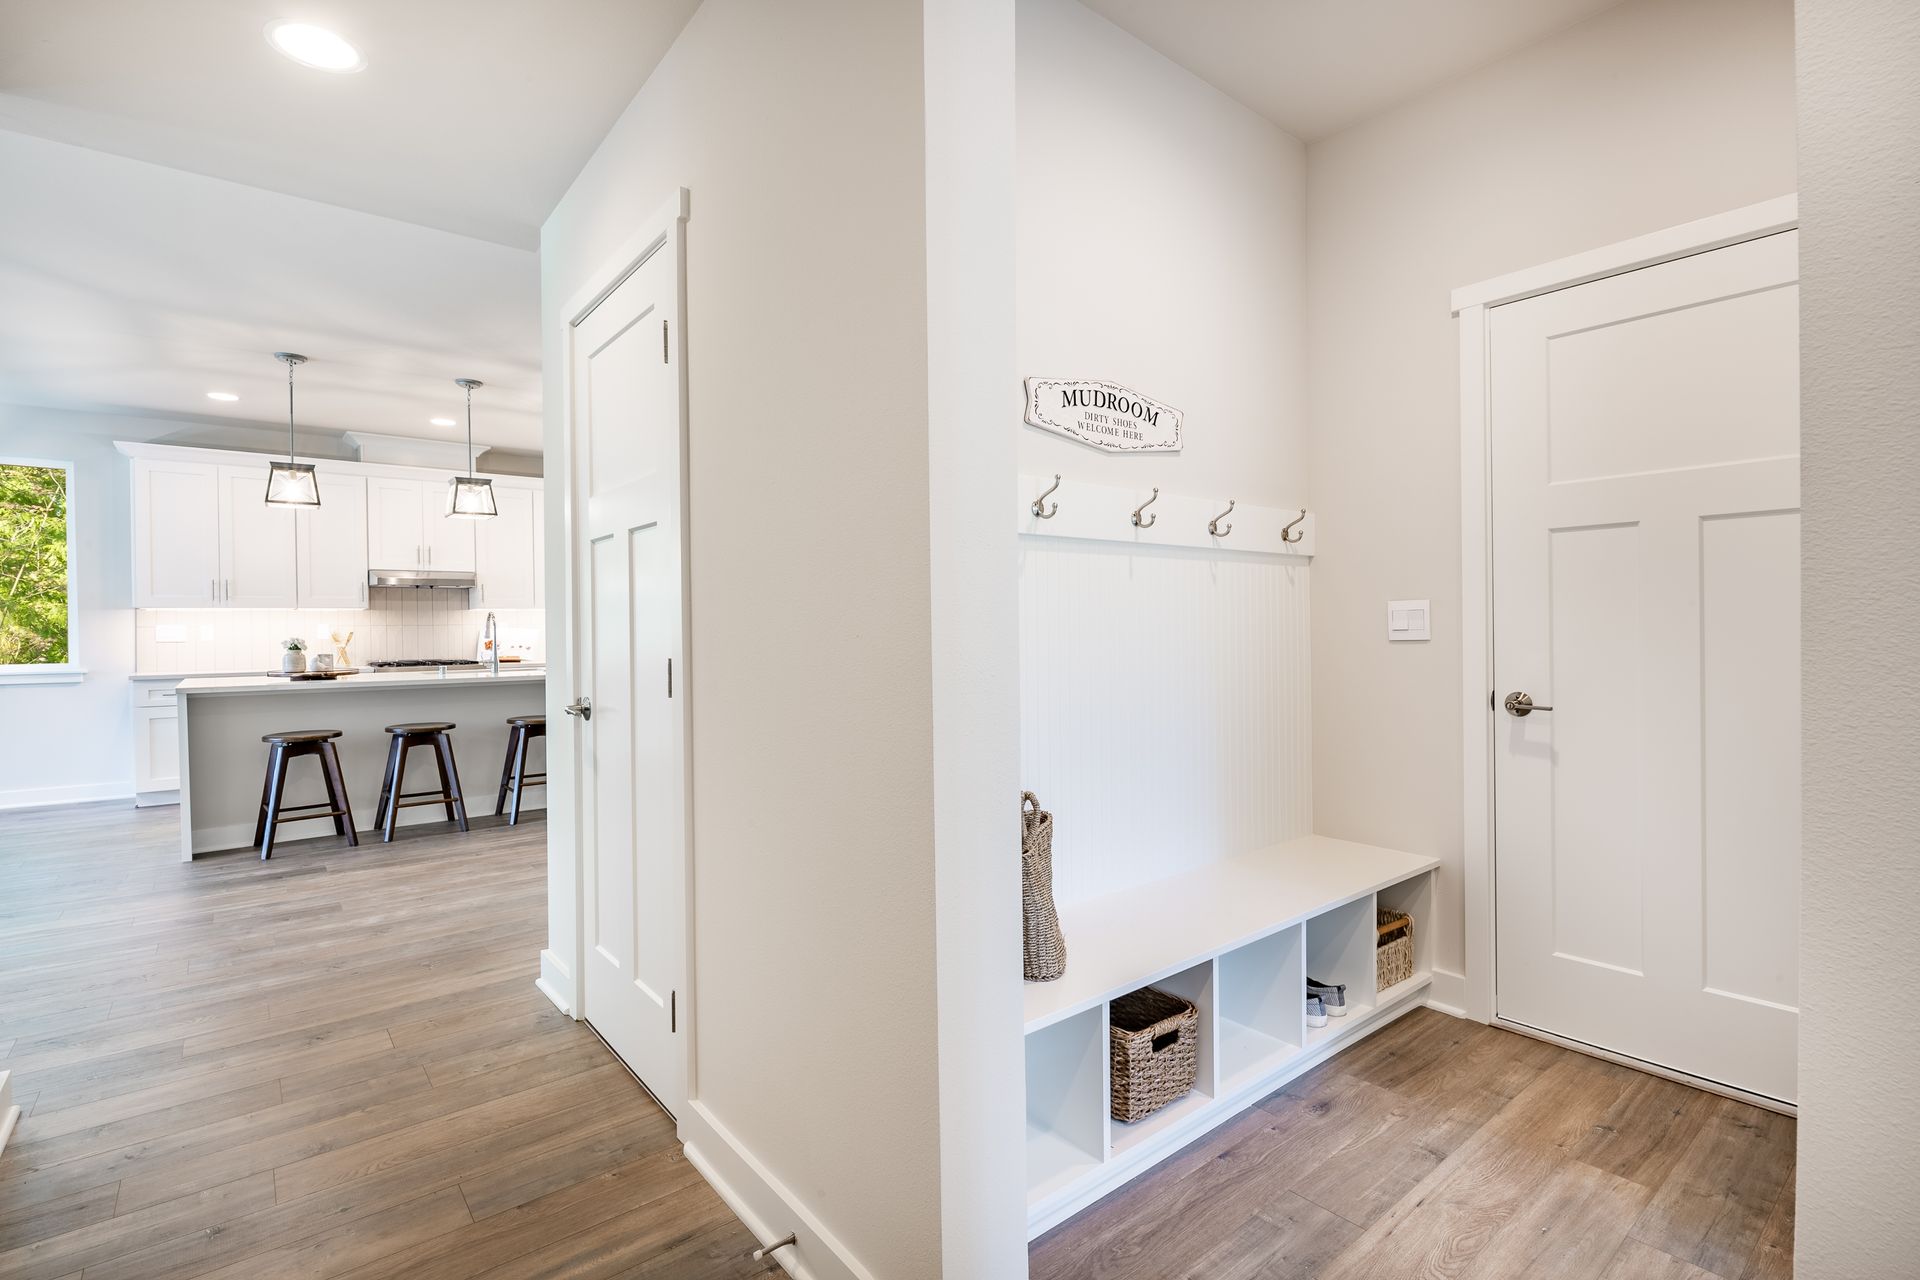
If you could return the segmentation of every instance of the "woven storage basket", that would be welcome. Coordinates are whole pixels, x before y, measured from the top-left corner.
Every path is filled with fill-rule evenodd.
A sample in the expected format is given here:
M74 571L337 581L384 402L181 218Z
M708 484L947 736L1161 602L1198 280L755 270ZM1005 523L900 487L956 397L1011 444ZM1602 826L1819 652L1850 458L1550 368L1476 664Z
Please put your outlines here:
M1190 1002L1153 988L1144 988L1110 1001L1110 1093L1112 1118L1127 1122L1138 1121L1190 1092L1196 1082L1198 1011Z
M1413 949L1414 921L1410 914L1381 908L1377 914L1378 930L1377 953L1377 988L1382 990L1411 978L1414 972Z
M1063 975L1066 961L1066 947L1052 893L1051 839L1053 831L1053 816L1039 807L1034 793L1022 792L1023 967L1025 980L1039 982L1055 980Z

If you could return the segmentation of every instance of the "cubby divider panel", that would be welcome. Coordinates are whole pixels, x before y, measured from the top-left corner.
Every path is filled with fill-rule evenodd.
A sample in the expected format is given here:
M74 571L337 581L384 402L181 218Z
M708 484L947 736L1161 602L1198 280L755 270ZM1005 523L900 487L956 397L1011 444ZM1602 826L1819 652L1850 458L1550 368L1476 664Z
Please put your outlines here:
M1306 1029L1306 1041L1308 1048L1338 1034L1372 1009L1376 998L1375 944L1377 936L1374 895L1370 894L1308 919L1305 923L1305 970L1302 987L1303 1002L1305 978L1346 986L1346 1014L1341 1017L1330 1016L1326 1027Z
M1104 1006L1096 1006L1025 1035L1029 1198L1037 1198L1102 1164L1106 1156L1108 1121L1108 1041Z
M1304 1043L1304 980L1303 931L1297 924L1220 955L1218 962L1218 1063L1221 1097L1233 1093L1238 1086L1267 1074L1301 1051Z

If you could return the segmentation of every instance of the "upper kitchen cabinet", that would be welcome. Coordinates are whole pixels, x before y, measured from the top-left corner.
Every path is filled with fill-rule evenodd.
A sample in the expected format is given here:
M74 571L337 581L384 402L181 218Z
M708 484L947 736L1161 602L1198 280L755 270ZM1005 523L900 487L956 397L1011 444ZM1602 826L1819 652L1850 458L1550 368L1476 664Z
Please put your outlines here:
M296 590L299 608L360 609L366 606L370 563L368 551L368 481L362 476L341 474L336 468L318 472L321 506L297 511Z
M538 520L539 491L530 487L509 486L496 481L493 486L498 514L492 518L473 522L475 533L475 563L476 583L473 605L490 609L534 608L538 603L538 565L542 544Z
M432 570L473 572L475 568L475 540L474 521L445 517L446 481L422 480L378 476L367 479L368 543L369 567L374 570Z
M218 466L221 580L221 604L229 607L285 609L297 607L294 572L296 536L296 509L265 503L267 475L264 466L223 466Z
M132 463L133 602L136 607L159 608L214 607L220 603L221 555L220 516L220 467L208 462L136 459Z
M265 466L236 466L166 459L137 459L132 463L134 606L152 608L234 607L289 608L295 605L293 573L295 538L294 512L265 504Z

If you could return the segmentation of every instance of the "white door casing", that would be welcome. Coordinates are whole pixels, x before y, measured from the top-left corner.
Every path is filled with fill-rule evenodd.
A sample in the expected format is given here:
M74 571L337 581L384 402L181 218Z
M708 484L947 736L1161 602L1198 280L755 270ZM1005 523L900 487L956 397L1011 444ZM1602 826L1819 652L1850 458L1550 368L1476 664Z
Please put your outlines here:
M1498 1017L1737 1090L1789 1102L1795 1097L1799 833L1797 236L1789 230L1498 306L1486 317L1494 695L1525 692L1549 711L1492 714Z
M590 703L591 715L575 717L581 905L580 998L584 1016L668 1110L679 1114L689 1091L687 970L688 828L684 398L680 358L680 220L675 217L642 251L637 264L573 316L568 343L568 464L573 490L570 536L574 587L570 618L577 699Z

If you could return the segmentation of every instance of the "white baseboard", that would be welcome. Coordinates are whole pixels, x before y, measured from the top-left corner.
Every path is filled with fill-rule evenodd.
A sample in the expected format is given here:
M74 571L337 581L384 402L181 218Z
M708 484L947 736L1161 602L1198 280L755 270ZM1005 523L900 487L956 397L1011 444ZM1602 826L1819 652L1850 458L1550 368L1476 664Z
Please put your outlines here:
M799 1242L772 1255L795 1280L872 1280L876 1279L791 1191L767 1170L699 1101L688 1102L678 1128L686 1156L757 1240L766 1243L794 1232Z
M1467 979L1462 973L1435 968L1427 1003L1429 1007L1457 1018L1468 1019Z
M131 798L134 794L130 780L17 789L0 791L0 810L83 803Z
M11 1071L0 1071L0 1153L3 1153L12 1134L21 1116L21 1108L12 1103Z
M577 1019L578 1015L573 997L574 988L568 969L551 950L543 949L540 955L540 975L535 985L561 1012Z

